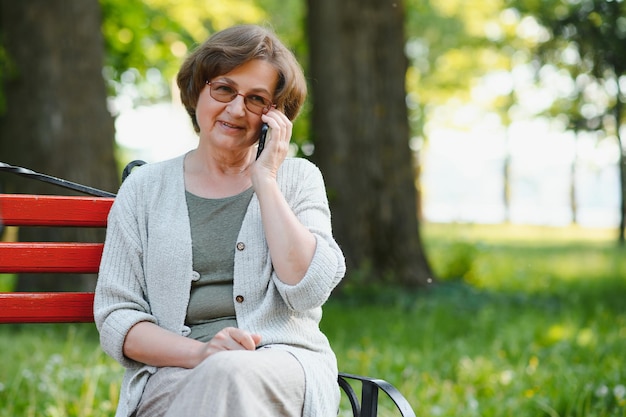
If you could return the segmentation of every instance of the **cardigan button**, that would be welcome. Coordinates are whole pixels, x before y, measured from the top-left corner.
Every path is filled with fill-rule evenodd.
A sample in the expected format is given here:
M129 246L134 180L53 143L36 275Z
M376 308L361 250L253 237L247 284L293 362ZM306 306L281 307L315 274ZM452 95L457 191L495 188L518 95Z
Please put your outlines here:
M192 271L192 278L191 278L194 282L199 280L200 278L200 273L196 271Z
M245 298L241 295L237 295L235 299L237 303L243 303L244 299Z
M245 244L243 242L239 242L236 244L237 250L242 251L245 249Z

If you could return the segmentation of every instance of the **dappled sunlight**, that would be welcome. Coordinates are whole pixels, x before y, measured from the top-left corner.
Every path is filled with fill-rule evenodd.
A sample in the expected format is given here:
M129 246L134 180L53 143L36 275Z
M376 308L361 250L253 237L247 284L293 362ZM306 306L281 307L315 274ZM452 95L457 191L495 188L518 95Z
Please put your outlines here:
M547 329L544 338L544 343L550 345L561 342L570 342L576 332L575 328L571 325L559 324L554 324Z

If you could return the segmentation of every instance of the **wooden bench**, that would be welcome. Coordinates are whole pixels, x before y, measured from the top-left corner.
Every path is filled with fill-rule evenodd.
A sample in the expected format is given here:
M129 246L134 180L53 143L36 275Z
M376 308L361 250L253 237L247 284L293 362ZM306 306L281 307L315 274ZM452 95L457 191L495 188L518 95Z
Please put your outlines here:
M103 197L69 197L61 196L0 194L0 221L6 226L30 227L35 226L88 227L105 228L108 214L114 199ZM0 242L0 273L97 273L104 243L61 242L42 243ZM93 322L93 293L83 292L57 292L25 293L0 293L0 323L60 323ZM373 417L377 415L379 392L384 392L390 397L402 416L411 417L415 415L409 403L397 389L384 380L343 373L339 374L338 383L349 399L354 417ZM360 400L350 381L361 390Z

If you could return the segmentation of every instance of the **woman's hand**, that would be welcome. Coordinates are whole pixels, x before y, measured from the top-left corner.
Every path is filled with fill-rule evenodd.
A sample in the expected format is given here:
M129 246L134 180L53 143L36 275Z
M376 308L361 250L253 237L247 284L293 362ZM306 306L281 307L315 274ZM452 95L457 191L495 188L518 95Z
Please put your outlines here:
M252 175L253 182L262 180L268 178L272 180L276 179L278 170L288 154L293 124L282 112L272 109L266 114L262 116L262 121L268 125L270 129L267 136L265 146L258 159L253 166Z
M252 334L244 330L235 328L226 328L217 333L211 341L204 343L166 330L151 322L144 321L138 323L129 330L123 346L124 354L129 358L145 364L159 367L170 366L193 368L213 353L226 350L255 350L261 340L261 336L257 334Z
M253 334L238 328L228 327L221 330L208 342L206 342L201 350L201 354L205 358L220 351L231 350L255 350L261 340L261 336L257 334Z

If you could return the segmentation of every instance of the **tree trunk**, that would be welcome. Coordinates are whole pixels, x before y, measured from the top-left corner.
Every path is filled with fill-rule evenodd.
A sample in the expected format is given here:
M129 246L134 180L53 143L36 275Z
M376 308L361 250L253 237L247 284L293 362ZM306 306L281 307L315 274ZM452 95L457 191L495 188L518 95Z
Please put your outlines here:
M620 131L623 106L620 100L621 95L621 91L618 85L618 91L616 103L614 111L616 126L616 135L619 151L620 152L619 157L620 193L620 215L618 235L618 242L620 246L625 246L626 214L626 149L623 142Z
M576 182L577 176L577 170L579 158L578 143L579 134L578 130L574 130L574 157L571 163L570 168L570 189L569 196L572 219L571 223L575 225L578 224L578 202Z
M505 224L511 222L511 165L512 158L510 146L510 138L509 133L510 127L506 129L506 133L504 138L505 142L505 153L503 163L503 193L504 219Z
M430 282L432 275L421 243L417 218L415 176L409 141L410 136L406 102L405 79L407 60L404 54L404 11L401 2L386 0L308 0L308 29L313 106L312 111L312 128L315 147L313 158L323 171L328 188L335 234L346 255L348 267L376 282L392 282L410 286L422 285Z
M104 44L102 39L100 6L97 0L34 0L24 1L0 0L0 25L4 47L8 56L10 72L5 77L3 88L6 105L5 111L0 117L0 160L4 162L105 190L115 192L119 183L114 156L114 129L113 120L106 107L106 89L102 73L104 53ZM101 232L64 229L45 229L26 228L19 231L19 239L23 241L74 240L94 241L102 238ZM52 275L44 279L21 275L18 286L19 290L72 289L94 288L94 276L79 276L71 280L61 280ZM4 184L4 191L18 193L68 194L67 190L47 184L3 174L0 179Z

